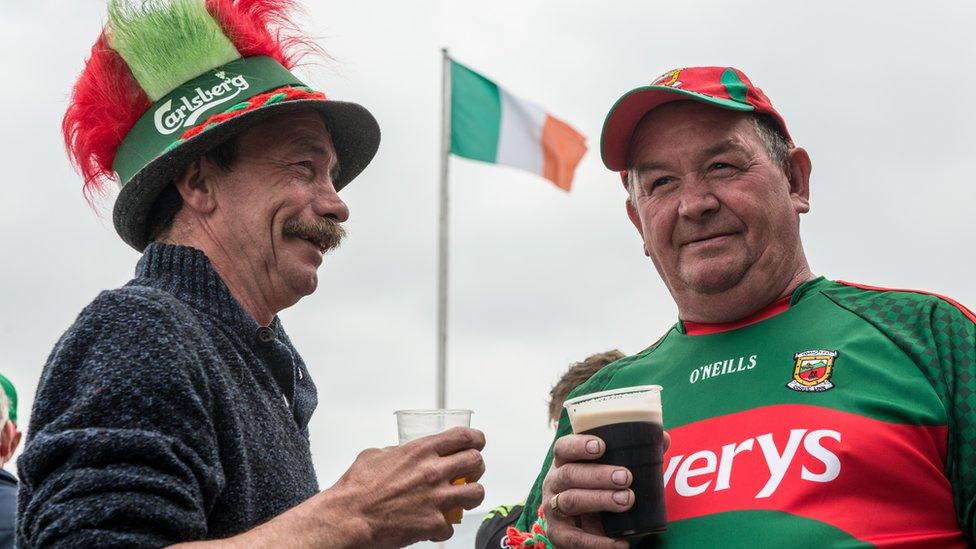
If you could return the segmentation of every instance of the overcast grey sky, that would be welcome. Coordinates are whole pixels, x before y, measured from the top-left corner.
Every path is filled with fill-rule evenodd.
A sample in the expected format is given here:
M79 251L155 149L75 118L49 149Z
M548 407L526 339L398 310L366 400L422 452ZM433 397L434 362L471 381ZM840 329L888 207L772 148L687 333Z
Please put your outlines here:
M624 194L615 175L603 169L597 150L601 125L609 106L622 94L672 68L693 65L734 65L768 94L813 160L811 211L801 222L807 255L816 274L870 284L933 290L976 306L972 219L976 198L972 162L976 148L974 2L969 2L609 1L314 1L301 21L335 60L299 74L332 97L357 101L373 110L384 137L375 162L343 194L352 211L348 242L322 265L319 290L280 316L311 369L320 390L320 405L311 427L315 463L323 488L333 484L362 448L394 443L394 409L434 405L437 182L441 47L517 95L535 101L588 136L589 146L569 195L533 175L462 159L451 159L452 227L449 406L474 408L474 424L487 433L487 505L522 499L534 478L549 443L544 397L568 363L614 347L633 354L654 341L676 318L676 310L623 211ZM0 307L0 368L21 390L21 423L25 427L41 367L54 342L98 291L125 283L138 257L113 233L108 197L99 218L82 199L79 178L66 161L58 131L68 92L105 17L102 0L12 2L0 0L0 37L5 83L0 89Z

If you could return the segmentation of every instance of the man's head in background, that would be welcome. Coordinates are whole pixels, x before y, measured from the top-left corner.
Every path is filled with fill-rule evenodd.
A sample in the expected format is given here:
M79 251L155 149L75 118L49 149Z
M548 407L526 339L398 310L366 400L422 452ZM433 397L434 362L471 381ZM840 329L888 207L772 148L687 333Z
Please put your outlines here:
M571 391L594 375L599 370L613 362L624 357L624 353L617 349L592 355L582 361L574 363L559 380L551 390L549 404L549 421L551 425L557 424L563 409L563 404Z
M10 460L17 448L21 438L21 433L17 428L17 395L13 384L5 377L0 374L0 385L2 389L0 393L0 467Z

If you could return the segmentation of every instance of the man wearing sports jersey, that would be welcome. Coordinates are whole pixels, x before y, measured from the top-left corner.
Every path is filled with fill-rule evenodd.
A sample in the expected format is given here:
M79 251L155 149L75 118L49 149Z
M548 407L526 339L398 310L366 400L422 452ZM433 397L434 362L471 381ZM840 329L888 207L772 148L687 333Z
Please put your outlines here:
M810 157L795 145L780 114L740 70L723 67L697 67L670 71L649 85L627 92L611 109L603 128L601 150L606 167L621 173L628 192L627 213L643 239L643 247L678 305L679 321L650 348L606 367L569 396L634 385L662 384L665 418L671 441L663 463L669 531L634 541L634 546L672 548L730 546L793 547L964 547L973 542L976 507L976 316L952 300L921 292L875 288L816 277L807 263L799 235L799 216L809 210ZM603 454L604 442L594 436L573 435L564 413L553 446L528 497L525 512L508 536L525 546L548 540L554 547L625 548L629 542L603 537L598 512L627 510L634 501L629 470L589 462Z

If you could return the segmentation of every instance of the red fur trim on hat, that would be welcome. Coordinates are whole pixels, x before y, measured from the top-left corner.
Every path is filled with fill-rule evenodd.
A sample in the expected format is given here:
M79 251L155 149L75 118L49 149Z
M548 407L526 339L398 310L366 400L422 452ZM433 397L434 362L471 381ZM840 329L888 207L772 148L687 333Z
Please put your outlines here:
M213 115L203 122L184 132L178 141L169 146L174 149L177 144L193 137L212 126L273 103L301 99L311 99L326 100L325 94L305 88L283 87L260 94L234 106L226 112Z
M262 56L272 57L287 68L291 69L308 53L322 53L312 40L300 34L288 13L295 8L293 0L207 0L207 8L243 57Z
M92 48L91 54L73 89L62 123L62 130L66 148L72 161L84 178L83 191L86 198L92 205L94 195L104 193L104 183L114 177L112 166L117 148L138 119L151 105L149 98L136 81L122 57L109 47L107 37L104 30Z

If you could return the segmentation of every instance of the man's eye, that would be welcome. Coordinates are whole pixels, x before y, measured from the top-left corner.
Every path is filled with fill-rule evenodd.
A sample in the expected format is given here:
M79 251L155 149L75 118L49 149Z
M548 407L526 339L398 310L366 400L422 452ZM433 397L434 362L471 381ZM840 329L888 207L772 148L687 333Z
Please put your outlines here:
M667 177L661 177L650 180L647 185L648 191L653 191L658 188L666 185L671 182L671 178Z
M640 186L641 194L646 196L652 194L657 189L671 182L671 178L666 176L662 177L644 179Z
M730 164L722 162L716 162L711 164L710 171L735 169L735 167Z
M311 161L303 161L293 164L296 166L306 171L311 175L314 175L316 171L315 163Z

